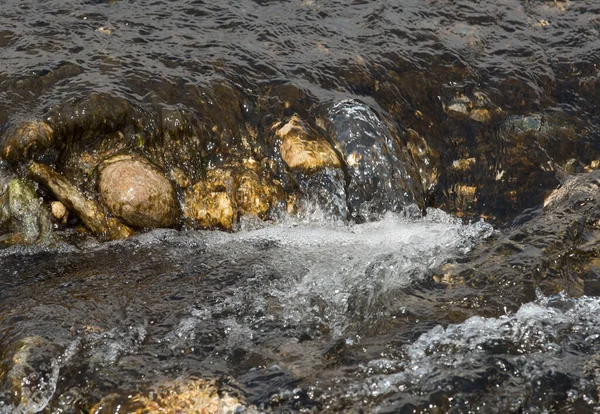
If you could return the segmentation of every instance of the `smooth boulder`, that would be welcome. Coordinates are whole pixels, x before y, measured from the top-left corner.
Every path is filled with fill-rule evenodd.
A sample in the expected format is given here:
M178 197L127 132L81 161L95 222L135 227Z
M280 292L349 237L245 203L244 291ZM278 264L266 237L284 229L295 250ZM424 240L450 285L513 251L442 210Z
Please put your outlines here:
M160 228L173 226L179 218L179 211L176 193L171 183L162 173L159 169L143 158L123 155L113 157L103 162L100 168L99 191L104 202L112 214L130 226L138 228Z

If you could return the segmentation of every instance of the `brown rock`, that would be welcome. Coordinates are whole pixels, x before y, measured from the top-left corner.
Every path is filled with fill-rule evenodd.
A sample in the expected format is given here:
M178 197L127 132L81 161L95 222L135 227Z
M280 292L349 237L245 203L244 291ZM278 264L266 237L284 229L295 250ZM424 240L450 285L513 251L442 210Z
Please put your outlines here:
M102 163L100 170L99 190L105 203L113 215L121 219L130 226L140 228L149 228L170 227L176 223L179 213L177 199L175 191L169 180L154 166L144 159L131 156L116 156Z
M264 219L269 210L284 198L283 191L277 182L273 182L267 178L259 171L247 169L238 179L238 184L236 194L236 200L240 214L250 214L258 217Z
M54 131L51 126L42 121L33 120L20 123L8 129L4 135L0 147L0 153L3 158L12 162L18 162L27 159L48 149L54 144Z
M474 109L470 114L470 118L478 122L485 123L490 121L491 120L491 116L488 110L484 108L480 108L478 109Z
M29 167L29 171L33 178L42 183L49 188L58 200L68 209L75 212L79 217L87 228L95 235L103 239L117 239L126 238L133 235L133 230L115 219L106 216L98 204L94 201L88 199L82 195L78 189L63 176L44 164L32 163Z
M64 204L59 201L55 201L50 204L50 206L53 217L62 222L65 221L65 223L68 215L68 212Z
M227 230L231 229L235 219L234 202L226 192L204 192L205 186L203 183L197 183L192 187L192 191L188 193L185 200L184 213L185 217L194 220L199 227L206 228L213 228L217 227Z
M239 215L249 214L264 219L268 212L279 202L284 200L284 193L279 183L269 178L254 160L246 160L240 165L212 169L207 172L206 178L194 184L190 191L186 192L184 206L184 216L197 226L205 228L219 228L230 230Z
M214 169L208 171L205 179L196 183L192 186L191 190L186 193L184 204L184 216L193 221L195 225L204 228L221 228L226 230L230 230L236 218L237 212L237 208L234 195L235 182L231 169Z
M340 168L340 161L332 147L326 139L316 131L310 129L298 116L294 115L287 124L277 130L276 135L282 139L280 146L281 157L290 169L299 169L304 171L315 170L328 167L335 168Z
M243 402L218 389L215 383L199 379L187 380L189 381L179 380L159 386L148 396L140 395L124 396L116 394L111 394L104 398L90 410L90 414L98 414L119 412L152 414L167 413L211 413L220 414L242 412L256 412L253 407L246 407Z
M408 129L407 148L410 152L413 160L418 171L416 172L420 178L423 189L427 192L433 189L438 183L440 163L440 157L438 152L429 146L425 139L418 134L415 130Z

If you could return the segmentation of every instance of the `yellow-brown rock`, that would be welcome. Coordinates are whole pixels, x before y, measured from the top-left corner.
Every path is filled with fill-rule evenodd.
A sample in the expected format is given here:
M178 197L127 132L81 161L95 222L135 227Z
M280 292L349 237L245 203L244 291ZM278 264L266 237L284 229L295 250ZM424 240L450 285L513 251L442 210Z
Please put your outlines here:
M99 189L103 200L113 215L124 221L128 225L139 228L156 228L173 226L177 222L179 213L178 204L175 191L169 180L165 177L159 169L144 159L132 156L116 156L102 163L100 171Z
M126 397L116 394L112 394L104 398L90 410L90 414L104 414L120 412L126 412L132 414L153 414L202 413L220 414L242 412L256 412L250 407L246 407L238 399L218 390L214 382L196 379L187 381L180 380L159 386L150 396L136 395Z
M3 158L12 162L18 162L31 157L36 154L41 153L52 146L54 143L54 130L46 122L34 120L20 123L8 129L2 138L0 146L0 153Z
M423 190L428 191L432 190L438 184L440 161L440 156L438 152L430 147L424 138L419 135L415 130L409 129L408 132L407 146L417 169L418 176L420 177L423 188Z
M221 228L226 230L230 230L237 216L237 208L234 195L235 181L230 169L213 169L208 171L205 179L194 184L190 190L185 194L184 209L184 216L188 219L192 220L197 226L204 228Z
M284 193L279 183L266 176L264 172L255 161L249 160L240 164L223 168L217 168L207 171L205 179L194 184L190 190L186 192L184 204L184 216L194 225L204 228L219 228L230 230L239 215L249 214L264 219L269 210L284 199Z
M236 198L239 214L250 214L258 217L264 219L268 211L284 198L283 190L278 184L267 178L259 171L247 169L238 178L237 185Z
M304 171L316 170L327 167L336 168L340 168L340 160L332 147L326 139L316 131L308 127L298 116L294 115L287 123L276 131L276 135L281 139L280 152L283 160L290 169L298 169Z
M64 204L59 201L55 201L50 204L51 213L55 219L64 224L67 221L68 217L68 212Z
M227 230L231 229L235 219L234 202L226 192L206 192L202 190L206 188L203 183L197 183L188 194L185 201L184 212L185 217L194 220L199 227L206 228L221 228Z

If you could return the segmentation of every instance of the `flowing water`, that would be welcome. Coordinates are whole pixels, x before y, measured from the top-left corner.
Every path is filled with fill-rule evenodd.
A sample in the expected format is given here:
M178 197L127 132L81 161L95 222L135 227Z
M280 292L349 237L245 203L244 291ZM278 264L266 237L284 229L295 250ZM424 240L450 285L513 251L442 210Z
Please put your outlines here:
M244 218L235 231L155 230L124 241L101 243L75 236L53 248L15 246L0 251L0 413L85 413L106 396L151 395L158 385L198 378L213 380L252 411L281 412L598 412L600 377L600 298L593 296L535 293L512 295L506 286L439 281L440 267L468 263L475 248L498 239L510 219L524 212L512 227L537 217L531 211L558 182L548 160L562 164L575 157L585 167L600 159L600 4L595 0L410 1L260 0L2 0L0 7L0 127L27 119L48 119L66 139L44 160L73 172L68 161L118 131L123 148L140 148L149 157L182 169L191 179L232 157L276 158L266 138L274 123L297 113L320 131L335 129L377 138L385 131L416 131L438 155L424 159L415 176L381 145L342 177L330 176L335 196L306 185L306 213L292 216L281 212L266 223ZM427 214L420 215L405 192L386 189L409 180L422 183ZM376 197L364 204L364 188L348 185L349 178L372 175ZM476 188L480 197L467 203L449 190L454 186ZM0 188L11 178L13 166L0 161ZM534 277L525 270L509 286L528 284ZM457 218L485 215L495 223ZM476 158L470 171L455 166ZM179 139L163 155L168 137ZM536 245L523 253L534 255L543 250ZM510 262L511 274L524 263ZM376 163L387 156L392 164Z
M128 394L144 384L161 383L173 376L229 377L247 392L248 401L264 408L293 405L295 398L286 394L300 389L307 393L320 382L335 383L337 376L362 375L362 366L385 350L389 341L405 341L439 322L435 302L447 299L445 290L432 287L427 275L432 269L451 258L465 254L473 244L493 231L486 223L466 225L439 211L431 211L427 218L419 220L390 215L378 222L352 226L308 225L294 222L231 234L204 232L180 234L173 231L156 231L127 241L87 247L86 252L63 250L45 252L5 250L2 270L3 344L9 345L5 356L13 363L9 376L20 375L22 367L15 363L15 353L28 351L44 369L33 382L22 385L29 397L17 400L7 392L2 395L9 405L25 412L36 411L54 397L54 410L60 406L60 395L68 395L83 407L88 397L112 391ZM345 390L335 388L330 396L302 397L309 406Z

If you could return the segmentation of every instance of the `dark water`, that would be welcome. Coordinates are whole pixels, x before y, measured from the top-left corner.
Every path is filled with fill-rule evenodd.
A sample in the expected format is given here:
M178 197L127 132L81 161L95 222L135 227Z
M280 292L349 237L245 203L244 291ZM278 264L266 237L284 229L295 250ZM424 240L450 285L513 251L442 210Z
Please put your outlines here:
M542 292L511 296L507 286L440 283L433 276L440 265L458 260L491 232L484 224L462 224L434 209L426 219L414 220L392 215L367 225L340 225L315 216L310 223L287 222L235 234L159 231L124 242L62 247L55 251L14 247L0 255L0 412L86 413L106 395L148 394L157 384L194 377L218 380L221 387L260 411L441 412L593 412L598 407L600 302L592 293L578 298ZM398 130L414 129L439 156L438 178L423 202L463 217L489 217L498 228L542 200L559 183L547 160L563 165L575 157L582 169L600 158L600 3L594 0L570 1L515 0L495 1L220 1L80 0L21 1L3 0L0 6L0 127L25 119L46 119L56 127L68 154L86 149L77 139L91 135L97 141L118 130L126 147L147 142L149 156L158 153L165 136L182 136L181 146L167 153L165 163L179 166L193 178L206 169L250 152L270 157L267 137L274 123L297 113L317 127L334 103L347 99L361 101ZM477 188L478 199L469 205L450 195L457 185ZM478 159L471 170L454 169L455 160ZM527 270L510 282L519 287L534 278ZM249 150L243 146L251 132L260 136ZM70 164L59 153L53 161L64 167ZM476 120L477 110L486 110L490 119ZM466 114L450 110L467 102ZM530 246L533 256L544 247Z
M251 149L254 154L265 150L273 123L297 112L314 123L334 101L356 98L371 106L380 116L419 133L441 157L440 185L429 197L431 203L450 211L464 210L467 217L481 213L501 221L541 202L542 192L558 185L552 174L539 169L551 156L559 165L574 157L586 165L594 160L598 151L599 113L598 84L600 53L598 5L595 1L549 1L457 2L435 1L392 2L278 1L253 2L149 1L4 1L1 15L0 124L8 125L24 118L49 118L67 141L89 133L97 137L117 128L133 147L141 141L159 146L166 135L200 136L200 143L186 142L190 156L181 150L163 162L181 167L193 176L201 166L220 164L230 155L242 157L244 137L258 132L258 142ZM490 122L481 122L449 116L448 108L465 97L473 108L489 110ZM479 194L473 209L443 191L455 185L475 186ZM478 160L471 172L451 170L453 161L474 158ZM515 125L525 125L525 137L513 137Z

